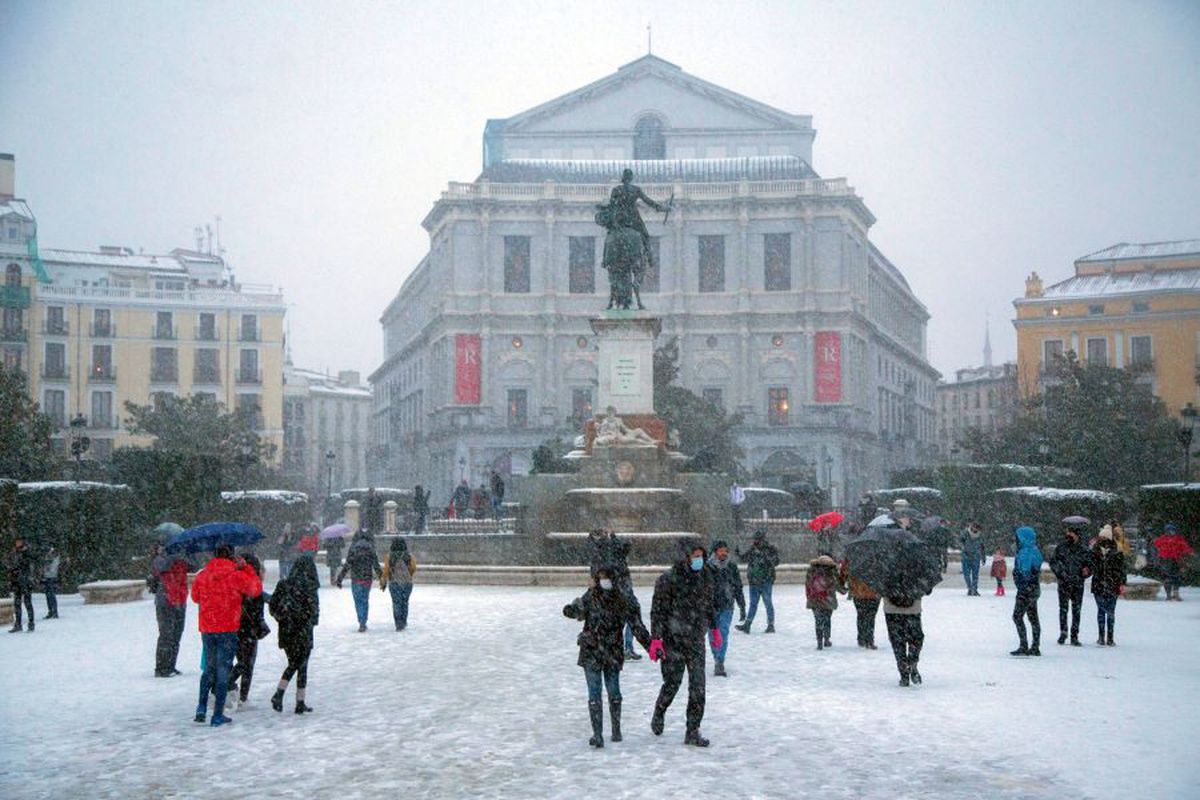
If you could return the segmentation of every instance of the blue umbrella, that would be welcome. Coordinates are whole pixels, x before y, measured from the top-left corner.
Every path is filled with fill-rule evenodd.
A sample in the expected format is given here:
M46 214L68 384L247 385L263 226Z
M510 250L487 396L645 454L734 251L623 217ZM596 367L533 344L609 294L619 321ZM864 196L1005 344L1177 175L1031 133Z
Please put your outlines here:
M253 545L264 537L255 526L241 523L223 522L215 522L200 525L173 536L167 541L166 549L170 551L191 553L213 551L218 545L241 546Z

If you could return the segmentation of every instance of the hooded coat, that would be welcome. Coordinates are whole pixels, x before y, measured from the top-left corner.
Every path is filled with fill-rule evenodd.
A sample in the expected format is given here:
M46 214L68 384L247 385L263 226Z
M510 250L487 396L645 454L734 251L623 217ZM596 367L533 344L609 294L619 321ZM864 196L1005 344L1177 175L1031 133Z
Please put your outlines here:
M607 591L595 586L563 609L564 616L585 622L577 641L579 648L578 664L583 667L597 670L620 669L624 662L624 650L623 631L627 623L632 626L634 635L647 651L650 645L650 636L642 620L639 606L615 586Z
M1022 526L1016 532L1018 548L1014 563L1012 578L1019 592L1031 593L1035 597L1040 596L1040 572L1044 558L1036 543L1037 535L1033 528Z
M268 605L272 616L278 622L278 646L284 650L290 661L303 660L303 655L313 647L313 629L319 622L318 582L315 564L310 557L303 557L297 561L289 575L277 585Z
M702 567L699 571L692 569L689 556L685 556L660 575L656 582L651 607L651 639L661 639L669 653L675 645L702 646L707 632L717 625L713 570ZM689 550L699 549L707 556L703 548L689 546Z
M408 552L406 544L403 539L393 539L382 575L382 581L387 584L394 583L400 586L412 584L412 578L416 570L416 562L412 555Z
M591 575L594 579L601 568L611 569L614 580L621 581L629 579L628 554L630 550L630 543L626 540L618 538L613 533L606 537L588 536L587 540L589 552L589 566Z
M837 608L837 592L839 585L836 562L829 556L821 556L810 562L805 585L806 597L806 608L813 610L823 610L832 611Z

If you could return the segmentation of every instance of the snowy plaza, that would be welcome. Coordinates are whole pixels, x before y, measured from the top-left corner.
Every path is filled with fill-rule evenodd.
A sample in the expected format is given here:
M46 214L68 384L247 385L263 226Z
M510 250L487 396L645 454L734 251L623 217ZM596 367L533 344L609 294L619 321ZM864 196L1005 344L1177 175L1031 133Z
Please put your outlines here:
M1200 774L1193 737L1199 726L1200 593L1185 589L1183 603L1121 601L1117 609L1116 648L1096 648L1093 600L1085 599L1081 648L1057 647L1057 602L1052 585L1042 595L1043 657L1013 659L1012 597L967 597L953 575L925 601L924 686L900 689L880 614L874 652L855 647L852 606L845 600L833 617L833 649L818 653L801 586L776 587L777 635L731 633L727 678L709 677L704 732L713 742L707 751L682 745L684 689L672 706L661 738L648 729L660 671L646 659L626 664L621 681L625 702L624 741L597 751L587 746L588 725L583 671L576 665L578 625L560 611L581 589L417 585L408 630L393 632L388 595L373 591L369 632L358 634L350 591L324 587L309 680L310 716L274 712L267 701L284 663L274 633L261 642L250 702L227 728L194 724L200 650L196 606L190 606L177 679L153 678L155 630L153 601L86 607L76 595L62 599L62 619L39 622L36 633L0 637L0 796L11 800L75 798L294 797L611 797L1032 798L1194 798ZM650 588L636 590L648 610Z

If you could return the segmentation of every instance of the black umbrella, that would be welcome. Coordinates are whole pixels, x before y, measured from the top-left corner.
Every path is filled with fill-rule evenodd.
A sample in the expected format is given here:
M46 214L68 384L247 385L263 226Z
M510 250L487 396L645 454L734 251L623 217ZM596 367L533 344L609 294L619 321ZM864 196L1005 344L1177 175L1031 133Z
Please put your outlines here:
M940 557L936 548L914 533L898 527L872 526L844 546L850 573L878 594L888 598L914 600L929 593L942 579Z
M932 546L945 548L951 545L951 534L949 522L943 517L932 515L920 520L920 537Z

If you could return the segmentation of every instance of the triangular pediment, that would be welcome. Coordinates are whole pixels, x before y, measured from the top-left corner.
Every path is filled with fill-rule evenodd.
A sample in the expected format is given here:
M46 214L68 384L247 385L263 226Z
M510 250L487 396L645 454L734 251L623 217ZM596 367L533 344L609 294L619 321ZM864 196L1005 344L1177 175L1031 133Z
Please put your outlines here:
M505 134L592 130L629 130L642 114L654 113L664 118L671 129L699 129L712 127L743 129L807 130L811 128L811 116L790 114L688 74L674 64L652 55L647 55L618 69L616 73L507 119L503 123Z

